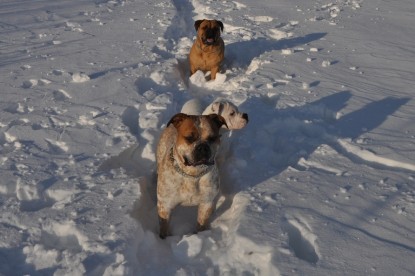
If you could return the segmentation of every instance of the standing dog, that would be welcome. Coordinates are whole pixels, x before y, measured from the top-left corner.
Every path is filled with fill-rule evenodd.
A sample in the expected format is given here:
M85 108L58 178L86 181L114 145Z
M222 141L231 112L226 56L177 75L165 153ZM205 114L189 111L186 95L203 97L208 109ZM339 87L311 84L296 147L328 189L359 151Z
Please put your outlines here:
M212 214L216 197L219 191L219 176L215 161L216 153L220 143L220 136L219 131L222 125L226 124L225 120L220 116L216 114L206 115L188 115L180 113L173 116L162 133L157 148L157 206L159 218L160 230L160 237L164 238L170 234L169 229L169 223L171 212L177 205L192 206L198 206L197 227L197 231L202 231L208 228L210 215Z
M224 59L224 52L225 48L223 40L220 35L224 27L222 21L203 19L205 20L197 20L194 25L197 32L197 37L190 51L189 57L191 76L198 70L207 71L211 71L211 79L214 80L222 62Z

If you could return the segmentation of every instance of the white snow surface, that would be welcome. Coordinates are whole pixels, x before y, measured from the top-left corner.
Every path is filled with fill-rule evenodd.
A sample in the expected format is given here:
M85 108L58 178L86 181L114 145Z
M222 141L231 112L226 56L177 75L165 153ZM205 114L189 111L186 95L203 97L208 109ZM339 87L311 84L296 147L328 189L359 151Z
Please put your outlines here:
M98 0L22 1L3 0L0 7L0 275L415 275L415 269L415 65L415 25L413 1L317 0L206 1L196 0ZM229 137L232 152L225 161L221 178L221 196L209 230L195 234L196 209L180 207L172 214L172 236L164 240L159 239L156 206L155 150L159 135L166 123L189 99L197 98L208 104L218 97L223 97L237 104L240 110L249 114L249 124ZM190 78L186 58L195 36L194 21L203 18L222 20L225 26L222 36L226 44L224 68L215 81L208 81L200 71Z

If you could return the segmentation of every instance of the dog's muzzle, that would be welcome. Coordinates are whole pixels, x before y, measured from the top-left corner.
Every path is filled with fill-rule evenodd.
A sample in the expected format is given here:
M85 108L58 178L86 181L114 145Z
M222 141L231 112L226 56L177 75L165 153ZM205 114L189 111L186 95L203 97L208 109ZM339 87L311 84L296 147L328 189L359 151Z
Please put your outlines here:
M205 33L205 35L204 39L202 39L204 44L207 45L211 45L216 43L217 37L217 32L213 29L207 29Z
M193 155L193 162L189 161L189 159L185 158L185 165L188 166L194 166L205 165L209 166L214 164L214 161L211 160L212 154L210 147L207 143L200 143L195 147Z
M211 151L209 145L206 143L202 143L198 145L197 145L195 149L195 159L196 161L205 160L209 160L211 156Z

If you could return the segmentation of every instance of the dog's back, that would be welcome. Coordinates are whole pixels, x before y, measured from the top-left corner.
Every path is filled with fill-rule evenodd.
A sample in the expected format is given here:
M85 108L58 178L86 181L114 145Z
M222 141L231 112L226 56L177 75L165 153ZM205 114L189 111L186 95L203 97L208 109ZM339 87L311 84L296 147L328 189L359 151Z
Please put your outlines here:
M202 115L203 110L202 103L199 99L191 99L184 104L180 112L188 115Z

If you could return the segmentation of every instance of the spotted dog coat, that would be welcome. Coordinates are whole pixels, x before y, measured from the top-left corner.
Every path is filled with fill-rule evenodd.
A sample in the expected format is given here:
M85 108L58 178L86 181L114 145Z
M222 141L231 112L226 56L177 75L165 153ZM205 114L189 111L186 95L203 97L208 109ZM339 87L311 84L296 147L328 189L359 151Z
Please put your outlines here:
M198 206L197 227L197 231L202 231L208 228L210 215L213 213L215 199L219 191L219 175L215 160L217 150L220 143L220 138L219 131L222 125L226 124L223 118L216 114L195 116L178 113L171 119L162 133L157 148L157 205L160 227L160 237L164 238L170 234L169 227L169 222L171 213L174 208L179 205L188 206Z

